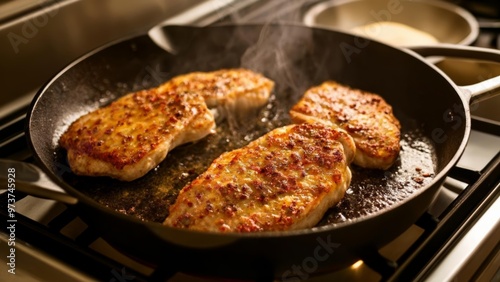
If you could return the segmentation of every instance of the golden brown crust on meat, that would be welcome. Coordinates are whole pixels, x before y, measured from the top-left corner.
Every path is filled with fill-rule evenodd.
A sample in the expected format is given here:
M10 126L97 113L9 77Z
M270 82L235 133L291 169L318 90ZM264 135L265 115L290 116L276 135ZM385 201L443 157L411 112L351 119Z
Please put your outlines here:
M73 171L77 174L93 176L109 176L123 180L132 180L141 176L154 167L165 157L168 151L181 143L197 140L209 134L215 125L212 115L206 106L202 97L194 93L160 92L156 88L129 94L113 102L107 106L96 110L77 119L60 138L59 142L62 147L68 150L68 160Z
M141 177L165 158L168 151L180 144L197 140L208 134L215 125L213 116L206 104L213 106L223 105L226 111L237 111L256 108L266 103L274 86L274 82L255 72L244 69L225 69L207 73L196 72L176 77L156 88L133 93L119 99L108 106L97 110L82 117L72 124L60 139L60 145L68 150L68 160L73 171L78 174L93 176L108 176L128 181Z
M187 92L196 92L203 96L206 102L208 107L214 107L220 105L233 104L237 107L243 106L257 107L266 103L274 86L274 82L260 74L250 70L241 68L235 69L225 69L209 72L194 72L177 76L160 86L160 89L167 89L175 91Z
M386 169L390 167L398 157L400 149L400 123L393 114L392 108L383 98L378 95L336 83L331 80L318 86L310 88L303 97L289 112L294 123L311 122L319 122L339 127L347 131L355 140L357 149L354 163L364 167Z
M276 129L240 149L225 153L212 163L208 170L182 189L164 224L175 227L218 232L244 232L297 229L314 226L321 218L328 208L337 203L343 196L350 182L351 174L348 165L355 153L354 141L344 131L328 128L322 125L303 124L288 126Z

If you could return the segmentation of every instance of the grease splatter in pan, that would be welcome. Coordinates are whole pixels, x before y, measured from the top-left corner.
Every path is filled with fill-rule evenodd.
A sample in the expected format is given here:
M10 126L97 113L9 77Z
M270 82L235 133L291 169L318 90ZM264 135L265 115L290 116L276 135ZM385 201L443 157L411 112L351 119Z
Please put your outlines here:
M279 100L274 95L268 104L259 112L243 121L230 118L218 123L216 134L210 135L198 142L181 146L171 151L161 164L142 178L131 182L124 182L103 177L87 177L77 176L70 173L64 175L65 181L97 202L116 211L133 216L145 221L162 222L168 215L168 208L175 200L182 187L206 170L212 161L224 152L239 148L275 128L291 123L287 112L297 99L291 91L280 92ZM435 153L430 139L424 135L419 125L411 120L406 120L399 118L402 124L401 152L398 161L387 171L365 169L352 165L353 180L343 200L328 211L319 225L323 225L355 219L385 208L402 200L430 182L435 174ZM58 148L55 161L65 162L65 152Z

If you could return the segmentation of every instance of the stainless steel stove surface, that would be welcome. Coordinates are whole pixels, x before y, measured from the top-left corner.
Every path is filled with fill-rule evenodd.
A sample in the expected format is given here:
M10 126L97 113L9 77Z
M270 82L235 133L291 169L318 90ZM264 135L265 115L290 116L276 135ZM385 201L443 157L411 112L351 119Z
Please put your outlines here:
M499 197L500 155L500 100L498 96L474 107L471 137L464 153L456 167L452 169L439 194L428 211L403 234L371 256L337 272L322 274L297 273L296 280L319 281L408 281L412 280L433 281L500 281L500 201ZM9 228L8 193L3 190L0 196L0 217L4 227L0 233L0 281L214 281L233 281L231 277L208 277L197 275L195 269L190 273L180 273L174 268L151 265L129 257L114 248L81 220L71 208L59 202L27 196L16 191L15 224L15 234ZM252 1L213 0L204 2L171 17L166 21L171 23L208 25L233 22L237 23L274 20L300 21L304 9L317 1ZM22 104L0 119L0 157L31 162L32 158L25 143L23 133L26 104ZM500 66L483 62L445 60L437 64L459 84L469 84L485 78L500 74ZM490 31L480 33L480 44L490 48L496 48L496 36L491 36ZM15 274L9 273L9 260L13 235L15 239ZM29 100L30 94L24 100Z

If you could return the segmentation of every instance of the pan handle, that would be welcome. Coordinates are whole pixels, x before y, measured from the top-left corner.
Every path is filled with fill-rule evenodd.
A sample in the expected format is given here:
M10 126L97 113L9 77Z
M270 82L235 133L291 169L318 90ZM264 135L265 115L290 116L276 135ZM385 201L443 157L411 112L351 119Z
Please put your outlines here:
M421 46L409 47L409 49L424 57L438 56L463 58L470 59L488 61L500 63L500 51L486 48L467 46L461 46L449 44L441 44L434 46ZM462 91L469 103L472 104L479 102L500 94L500 76L497 76L472 85L462 86L458 86Z
M51 199L60 202L75 205L79 200L69 195L61 188L51 180L35 165L28 163L4 159L0 159L0 189L8 189L17 190L30 195L37 197Z

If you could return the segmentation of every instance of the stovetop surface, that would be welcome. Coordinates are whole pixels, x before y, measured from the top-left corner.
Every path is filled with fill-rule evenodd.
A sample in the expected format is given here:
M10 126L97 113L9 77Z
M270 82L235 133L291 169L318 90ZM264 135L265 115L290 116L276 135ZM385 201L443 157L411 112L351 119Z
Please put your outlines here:
M145 281L155 277L165 281L221 281L216 277L201 277L195 274L163 272L138 262L117 251L101 238L69 209L64 204L27 196L17 202L17 209L20 221L25 221L28 225L15 231L20 235L16 238L17 272L15 276L7 275L5 271L0 272L0 279L5 277L12 281L48 281L55 278L76 281L102 280L107 281ZM423 241L450 242L459 245L460 241L450 240L455 238L438 238L448 230L448 223L457 218L447 214L448 210L458 210L458 214L463 211L457 203L468 193L472 199L477 195L492 198L489 202L489 207L497 208L494 200L498 195L498 187L476 187L449 177L445 183L438 197L430 208L429 213L398 238L379 251L390 262L421 255L429 250L420 245ZM479 117L474 120L469 143L458 165L469 170L464 172L460 170L454 174L471 173L473 178L479 178L483 171L497 159L500 151L500 126L491 120L484 121ZM257 21L269 17L269 10L277 17L283 17L288 21L291 15L294 20L298 20L299 13L292 12L302 8L304 2L308 5L314 1L292 1L289 5L283 6L283 1L266 1L264 5L249 6L230 15L217 20L220 24L226 21ZM379 273L361 261L348 268L334 273L310 277L308 281L329 281L333 280L352 281L379 281L383 276ZM10 128L22 126L23 121L22 112L19 118L9 122L17 126L1 126L15 142L4 142L0 148L1 156L26 161L31 161L29 152L23 142L22 133L11 132ZM476 44L484 47L495 48L498 36L489 32L481 34ZM0 233L0 240L6 243L0 244L0 254L8 253L8 233ZM488 213L488 206L479 210L470 221L480 220L482 214ZM402 260L403 265L407 264L411 267L425 267L425 263L421 262L414 263L410 260ZM452 247L439 256L446 262L446 252L454 252ZM465 222L472 231L475 222ZM78 260L86 262L86 267L79 266ZM61 247L63 255L52 251ZM406 274L404 270L397 274L404 278ZM476 116L482 116L481 105ZM485 117L492 119L489 110ZM491 170L493 174L499 172L497 168ZM498 177L492 177L494 181L498 184ZM484 103L484 107L488 107L491 103ZM498 112L493 118L500 118ZM204 21L214 21L210 17ZM469 215L468 209L462 213ZM416 252L409 254L408 249ZM42 240L36 243L30 240ZM3 213L6 209L2 204ZM28 235L21 236L22 232ZM475 78L485 77L480 75Z

